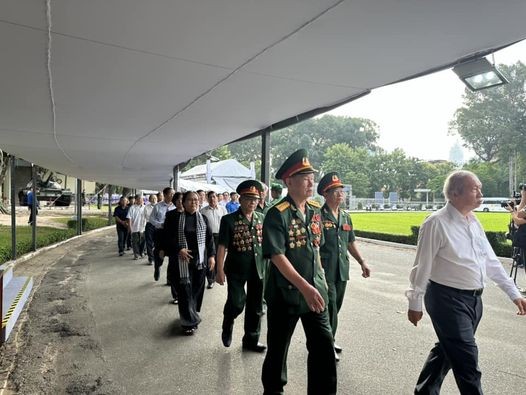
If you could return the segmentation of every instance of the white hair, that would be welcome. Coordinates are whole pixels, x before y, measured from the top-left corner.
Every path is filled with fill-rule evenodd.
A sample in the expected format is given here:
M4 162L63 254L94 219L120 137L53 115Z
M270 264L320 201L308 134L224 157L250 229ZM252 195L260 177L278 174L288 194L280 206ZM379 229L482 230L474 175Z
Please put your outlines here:
M456 195L460 195L464 192L465 182L466 179L471 178L479 181L477 176L473 172L465 170L458 170L449 174L444 183L443 192L445 199L449 201L452 197Z

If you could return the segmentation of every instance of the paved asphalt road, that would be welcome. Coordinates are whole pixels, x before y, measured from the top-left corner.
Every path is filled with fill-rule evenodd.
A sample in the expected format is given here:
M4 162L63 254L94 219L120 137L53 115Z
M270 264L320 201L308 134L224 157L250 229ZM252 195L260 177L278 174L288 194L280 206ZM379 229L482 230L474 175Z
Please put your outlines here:
M166 263L159 282L153 282L152 268L143 261L133 261L128 253L125 257L116 257L115 239L112 234L101 239L99 253L87 258L90 266L87 282L89 293L88 305L93 313L99 338L114 380L130 394L261 394L260 378L263 355L241 351L242 319L236 321L233 344L229 349L224 348L220 340L221 314L226 295L226 287L215 286L212 290L206 290L201 324L197 333L191 337L182 336L179 329L177 307L171 304L169 288L164 285ZM338 389L340 394L410 394L421 367L436 338L427 315L416 329L406 319L406 301L403 295L408 283L408 274L414 258L414 250L360 241L360 246L373 271L372 278L362 279L356 264L352 268L352 277L341 314L337 341L344 349L338 368ZM498 288L491 283L484 292L485 313L477 335L485 394L526 394L526 317L518 317L514 306ZM289 382L286 388L288 394L306 394L306 352L303 331L299 323L290 348L288 363ZM458 393L451 373L443 385L443 394ZM261 340L265 341L266 327L264 322ZM519 280L526 282L522 272Z
M43 393L212 394L262 394L260 379L263 355L241 351L242 316L236 322L232 347L224 348L220 339L222 310L226 297L226 286L206 290L202 316L203 321L194 337L185 337L180 332L177 307L171 303L169 288L164 285L166 264L159 282L153 282L153 268L143 261L133 261L129 252L123 257L117 257L115 230L107 229L42 253L26 262L16 271L34 275L49 264L47 276L37 276L41 281L27 311L21 331L4 351L11 351L14 369L11 373L12 387L29 394ZM413 248L360 241L360 248L373 270L371 279L361 279L358 266L354 263L340 320L337 342L344 348L338 368L338 394L411 394L421 367L436 338L427 315L416 329L406 319L407 304L404 295L414 256ZM485 312L477 335L485 394L526 394L526 317L518 317L514 306L500 290L490 283L484 293ZM306 351L303 331L299 322L291 344L288 361L289 381L286 394L306 394ZM443 394L458 393L451 373L443 385ZM523 270L519 277L521 286L526 286L526 278ZM265 343L266 327L264 321L261 340Z

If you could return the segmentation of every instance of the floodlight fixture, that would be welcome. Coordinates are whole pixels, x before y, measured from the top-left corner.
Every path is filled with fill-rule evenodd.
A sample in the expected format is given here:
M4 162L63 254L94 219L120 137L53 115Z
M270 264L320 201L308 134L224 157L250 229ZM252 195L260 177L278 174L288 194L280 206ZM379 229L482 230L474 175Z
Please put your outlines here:
M508 83L508 81L502 73L498 71L498 69L485 58L477 59L462 63L455 66L453 70L466 86L472 91L477 91L488 88L501 85Z

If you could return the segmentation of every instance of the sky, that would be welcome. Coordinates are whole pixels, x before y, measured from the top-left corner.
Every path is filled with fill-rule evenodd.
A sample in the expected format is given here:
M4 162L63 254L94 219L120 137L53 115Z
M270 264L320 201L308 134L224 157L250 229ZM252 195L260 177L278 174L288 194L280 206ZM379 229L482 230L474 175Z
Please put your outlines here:
M448 135L448 124L453 118L455 110L462 106L462 97L465 86L451 69L426 76L373 90L369 95L331 111L329 114L372 119L379 127L379 146L390 152L396 148L402 148L408 156L429 160L443 159L448 160L450 150L456 141L462 142L459 136ZM495 53L494 58L496 64L513 64L520 60L526 64L526 40ZM468 150L464 148L464 156L467 160L475 155ZM492 62L491 54L487 59Z

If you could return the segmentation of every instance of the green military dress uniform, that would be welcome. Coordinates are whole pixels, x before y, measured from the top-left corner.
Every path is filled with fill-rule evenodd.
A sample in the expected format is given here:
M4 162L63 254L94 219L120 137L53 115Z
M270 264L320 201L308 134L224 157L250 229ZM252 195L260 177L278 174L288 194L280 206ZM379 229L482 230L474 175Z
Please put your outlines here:
M281 394L287 382L287 370L286 363L289 344L298 320L301 319L307 340L308 358L308 394L336 394L337 382L336 365L333 346L334 344L327 309L320 313L311 311L300 291L284 277L274 264L270 264L265 291L265 298L268 307L267 316L267 352L262 371L262 380L265 394ZM321 225L320 204L314 201L307 201L304 214L299 210L291 197L288 195L267 211L263 228L263 250L265 258L270 258L275 255L285 255L296 271L301 276L318 290L327 305L328 301L328 290L319 255L319 249L324 240ZM289 157L276 174L276 178L284 180L296 174L309 173L314 171L308 162L305 150L299 150Z
M235 318L240 315L246 305L245 313L243 345L249 347L256 345L259 339L262 312L263 284L266 264L262 252L263 223L264 217L261 213L253 212L252 221L248 220L240 208L236 211L221 218L218 240L218 244L224 246L228 251L225 261L224 271L227 278L228 297L223 310L224 317L223 327L231 327ZM245 284L248 286L245 294Z
M321 209L322 222L322 226L325 238L325 243L320 250L321 261L324 269L329 291L329 316L333 335L335 335L338 322L338 313L342 305L345 293L346 285L349 278L349 265L348 244L355 241L355 236L351 217L347 211L340 209L339 211L338 218L335 218L330 208L326 204Z

